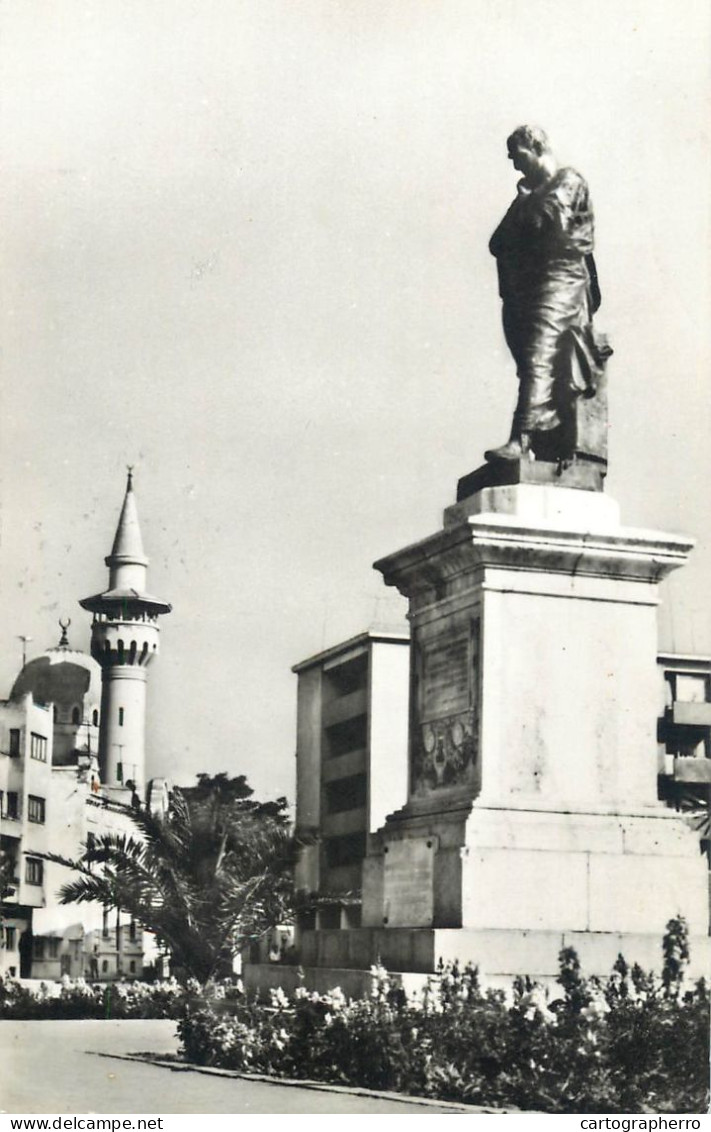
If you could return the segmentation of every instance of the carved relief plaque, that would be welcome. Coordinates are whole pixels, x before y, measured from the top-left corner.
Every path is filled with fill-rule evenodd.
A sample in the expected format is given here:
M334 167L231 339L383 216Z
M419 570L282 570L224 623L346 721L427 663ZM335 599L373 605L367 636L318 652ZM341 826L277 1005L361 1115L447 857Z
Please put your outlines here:
M470 705L470 643L468 635L453 640L424 645L422 650L423 660L422 697L421 719L423 720L466 710Z
M414 720L412 738L412 768L411 791L414 796L425 796L443 788L475 783L478 751L478 700L479 622L467 620L458 626L449 623L443 628L430 628L417 643L415 654Z

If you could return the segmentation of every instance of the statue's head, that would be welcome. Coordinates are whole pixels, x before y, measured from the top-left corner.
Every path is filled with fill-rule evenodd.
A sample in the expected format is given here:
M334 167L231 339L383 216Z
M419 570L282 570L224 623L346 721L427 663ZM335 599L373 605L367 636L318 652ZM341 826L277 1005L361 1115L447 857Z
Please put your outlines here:
M526 149L539 156L551 152L550 145L546 133L539 127L527 125L521 125L507 139L507 147L510 155L516 150L520 148Z

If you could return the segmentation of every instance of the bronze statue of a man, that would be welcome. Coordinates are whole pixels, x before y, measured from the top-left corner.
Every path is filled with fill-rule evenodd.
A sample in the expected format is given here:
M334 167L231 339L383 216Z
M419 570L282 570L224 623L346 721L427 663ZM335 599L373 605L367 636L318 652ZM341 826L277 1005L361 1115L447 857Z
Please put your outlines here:
M497 262L505 338L517 366L519 392L509 442L484 454L489 461L520 459L528 452L550 459L565 455L566 422L576 395L593 396L610 350L603 338L595 335L591 319L601 302L593 256L594 217L586 181L573 168L558 167L545 133L536 127L520 126L507 140L509 159L523 176L517 187L517 196L491 238L489 247Z

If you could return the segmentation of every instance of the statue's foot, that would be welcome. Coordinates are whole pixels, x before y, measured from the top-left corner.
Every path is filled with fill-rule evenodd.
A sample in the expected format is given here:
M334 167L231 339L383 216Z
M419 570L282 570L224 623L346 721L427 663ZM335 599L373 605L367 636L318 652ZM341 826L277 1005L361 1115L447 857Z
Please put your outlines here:
M485 451L484 456L488 462L521 460L528 454L528 445L519 438L513 436L508 442L501 447Z

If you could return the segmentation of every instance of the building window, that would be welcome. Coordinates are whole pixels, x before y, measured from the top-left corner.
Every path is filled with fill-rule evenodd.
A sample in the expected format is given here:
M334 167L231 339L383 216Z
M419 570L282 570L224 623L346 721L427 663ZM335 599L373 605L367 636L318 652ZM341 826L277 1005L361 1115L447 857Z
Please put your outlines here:
M16 948L16 930L15 926L6 926L5 931L5 950L10 951L14 951Z
M331 905L319 908L318 919L318 923L319 929L337 929L341 927L341 910L339 905Z
M81 722L81 713L79 707L75 706L72 710L72 725L78 726Z
M102 936L106 938L109 936L109 910L104 907L102 915Z
M5 817L12 819L19 819L19 797L17 792L12 791L8 791L7 796L7 803Z
M19 757L20 753L20 729L9 729L9 755L12 757Z
M335 868L360 862L365 857L366 839L365 833L359 833L329 838L324 843L326 861L328 868Z
M306 931L315 930L316 926L316 912L310 909L299 916L299 923L301 930Z
M121 762L117 762L116 767L116 778L119 783L123 783L123 766Z
M366 652L359 656L333 667L324 672L325 681L335 697L342 697L367 688L368 680L368 656Z
M28 795L28 802L27 817L30 822L41 824L45 823L45 799L38 796Z
M54 937L49 939L48 940L49 958L55 960L58 958L61 939Z
M39 961L43 961L45 957L45 940L41 937L34 937L33 942L33 958Z
M325 785L326 803L328 813L337 813L365 807L367 796L367 781L364 773L347 777L330 782Z
M136 969L136 965L135 960L131 960L129 963L129 970L131 974L135 973Z
M43 861L35 858L26 858L26 869L25 878L27 883L33 885L41 885L43 882Z
M104 959L102 962L102 971L103 973L107 973L109 969L109 967L108 960Z
M124 708L119 706L118 713L118 720L119 726L124 726Z
M99 713L97 709L94 709L92 716L92 723L94 727L98 727L99 723Z
M47 741L46 737L32 732L31 737L30 752L31 758L41 761L47 762Z
M17 894L17 886L19 885L17 852L18 850L18 843L15 838L0 836L0 853L4 859L7 872L5 879L5 898L8 899Z
M135 941L137 937L137 926L135 920L131 919L129 926L129 937L131 941Z
M329 757L337 757L355 750L366 748L367 744L368 722L366 714L362 714L334 724L326 728L327 750Z

